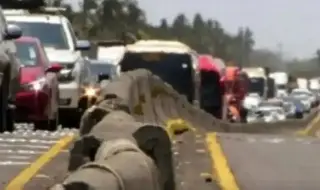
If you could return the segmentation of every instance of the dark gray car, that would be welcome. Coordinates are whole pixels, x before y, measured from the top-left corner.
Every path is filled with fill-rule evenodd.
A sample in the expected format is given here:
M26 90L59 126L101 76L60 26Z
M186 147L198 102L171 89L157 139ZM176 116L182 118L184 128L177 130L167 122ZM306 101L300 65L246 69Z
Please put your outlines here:
M18 26L12 25L8 25L3 14L1 7L0 8L0 30L1 34L0 39L0 132L13 130L13 123L12 110L13 106L9 106L14 100L16 92L19 90L20 84L20 76L19 72L20 66L20 62L15 54L16 50L15 44L14 44L13 40L20 37L22 34L21 30Z

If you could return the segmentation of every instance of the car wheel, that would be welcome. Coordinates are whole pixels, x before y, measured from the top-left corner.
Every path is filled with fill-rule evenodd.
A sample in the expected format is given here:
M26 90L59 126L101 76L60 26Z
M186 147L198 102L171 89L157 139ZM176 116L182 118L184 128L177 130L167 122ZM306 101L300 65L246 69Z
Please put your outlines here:
M57 128L59 124L58 122L58 118L57 120L56 118L51 120L35 121L34 124L34 128L37 130L42 130L55 131Z
M55 96L55 98L53 98L50 106L50 109L54 108L54 110L52 110L54 113L54 118L49 120L48 123L47 129L50 131L54 131L58 129L59 123L59 111L58 107L59 103L59 92L58 90Z
M299 112L298 111L295 115L295 117L300 119L303 118L303 113Z
M48 130L51 131L56 131L58 128L59 124L59 120L58 113L56 117L56 118L52 120L49 120L48 125Z
M13 131L14 129L14 111L12 109L8 109L7 112L7 116L6 114L7 120L7 131Z

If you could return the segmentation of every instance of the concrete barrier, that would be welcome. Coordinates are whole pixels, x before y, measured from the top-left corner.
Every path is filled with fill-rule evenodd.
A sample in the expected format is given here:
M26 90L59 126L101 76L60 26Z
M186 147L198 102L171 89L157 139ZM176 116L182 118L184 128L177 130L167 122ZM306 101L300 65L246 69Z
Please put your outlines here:
M139 149L134 143L125 139L117 139L102 143L102 145L97 152L95 161L83 165L74 173L68 176L62 184L59 184L51 189L63 189L67 190L71 189L84 190L84 189L101 190L105 189L112 190L159 190L163 189L158 172L158 170L153 160Z
M106 189L122 189L131 190L140 189L172 190L176 190L171 140L177 135L185 131L194 131L199 134L211 131L221 132L274 133L283 129L294 129L306 124L316 116L316 111L306 118L299 121L295 120L274 124L259 123L255 124L232 124L216 119L209 114L188 102L186 98L178 93L169 85L165 83L147 70L139 69L124 74L111 83L108 87L103 90L97 104L87 110L81 118L80 129L80 135L76 140L70 154L69 166L70 176L62 183L57 185L52 189Z

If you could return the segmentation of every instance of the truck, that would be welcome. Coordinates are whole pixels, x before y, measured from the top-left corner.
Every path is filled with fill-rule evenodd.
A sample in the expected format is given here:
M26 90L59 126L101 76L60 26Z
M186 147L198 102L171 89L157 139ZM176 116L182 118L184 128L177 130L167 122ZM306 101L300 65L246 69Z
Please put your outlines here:
M269 77L273 79L275 83L276 87L276 94L278 97L281 96L286 96L288 94L288 90L289 86L288 87L289 81L289 75L285 72L272 72L274 73L270 73Z
M225 117L234 122L236 121L239 122L244 122L246 118L246 111L243 107L243 102L246 95L248 91L248 84L249 82L248 77L245 73L241 72L241 68L234 66L228 66L225 71L225 75L222 80L224 84L225 96L225 98L227 106L227 110Z
M304 78L297 78L296 80L298 88L304 89L308 89L308 85L309 87L308 83L309 83L308 79Z
M202 54L198 56L198 61L200 73L200 78L201 83L200 88L200 107L204 110L212 115L217 118L223 118L223 112L225 105L223 100L225 92L224 91L224 87L222 82L221 81L222 76L220 71L222 70L216 65L214 60L212 56L210 55Z
M248 76L249 81L248 88L248 93L255 93L259 95L262 99L267 99L268 97L268 78L269 70L268 68L258 67L244 67L246 68L242 68L242 71L246 73Z

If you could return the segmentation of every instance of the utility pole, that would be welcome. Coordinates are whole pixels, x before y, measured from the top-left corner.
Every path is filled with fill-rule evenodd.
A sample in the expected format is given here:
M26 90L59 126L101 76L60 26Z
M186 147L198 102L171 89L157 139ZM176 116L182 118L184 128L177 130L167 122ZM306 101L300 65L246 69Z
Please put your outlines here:
M241 33L240 40L241 38L240 55L240 59L239 66L241 70L245 62L245 32L242 27L240 29Z
M277 44L279 59L280 57L280 65L281 63L284 67L285 71L287 71L287 65L284 64L283 57L283 45L281 42Z

